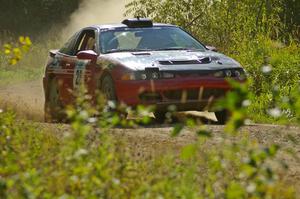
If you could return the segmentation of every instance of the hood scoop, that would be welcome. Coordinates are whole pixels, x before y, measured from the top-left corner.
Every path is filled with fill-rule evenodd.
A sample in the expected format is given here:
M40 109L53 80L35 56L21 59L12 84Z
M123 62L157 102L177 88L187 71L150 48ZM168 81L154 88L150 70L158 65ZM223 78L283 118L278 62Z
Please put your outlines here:
M199 59L191 60L167 60L159 61L158 63L161 65L183 65L200 64L208 64L212 62L211 58L209 57L199 57Z
M151 53L149 52L133 52L132 55L139 56L151 55Z

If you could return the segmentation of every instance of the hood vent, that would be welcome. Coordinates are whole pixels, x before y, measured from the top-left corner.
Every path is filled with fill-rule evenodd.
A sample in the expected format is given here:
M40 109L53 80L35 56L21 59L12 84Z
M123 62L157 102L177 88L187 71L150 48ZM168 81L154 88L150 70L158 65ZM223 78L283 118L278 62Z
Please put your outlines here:
M145 55L143 56L147 55L151 55L151 53L149 52L133 52L135 53L131 53L136 56L140 56Z
M199 59L195 60L169 60L159 61L159 64L162 65L182 65L199 64L208 64L212 62L210 61L212 61L210 57L200 57Z

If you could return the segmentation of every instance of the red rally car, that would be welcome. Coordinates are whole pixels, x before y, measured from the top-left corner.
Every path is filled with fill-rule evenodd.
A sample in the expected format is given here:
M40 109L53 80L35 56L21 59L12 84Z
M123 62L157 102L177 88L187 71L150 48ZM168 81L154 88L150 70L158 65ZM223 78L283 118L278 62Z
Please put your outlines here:
M174 25L153 23L148 19L126 19L120 24L100 25L87 27L74 34L61 49L50 51L43 81L45 96L45 121L59 121L64 119L61 113L65 106L75 101L73 93L83 81L91 97L95 101L97 91L101 91L108 100L125 103L126 105L134 107L140 104L157 106L153 115L159 120L163 120L170 105L175 105L177 111L200 110L209 109L212 103L224 96L230 87L225 79L229 77L242 81L246 73L238 62L204 45L184 30ZM220 123L224 123L228 117L227 110L215 112Z

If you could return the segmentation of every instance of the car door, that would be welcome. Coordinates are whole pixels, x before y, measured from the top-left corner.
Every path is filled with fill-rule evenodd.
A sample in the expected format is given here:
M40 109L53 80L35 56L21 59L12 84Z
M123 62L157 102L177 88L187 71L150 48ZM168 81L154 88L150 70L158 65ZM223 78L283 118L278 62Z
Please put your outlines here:
M72 92L71 94L72 87L73 71L72 67L74 67L75 62L74 51L75 45L77 41L79 34L80 33L75 33L64 45L55 55L51 64L51 66L49 66L50 70L56 81L58 86L58 92L59 98L63 106L64 105L68 104L71 102L72 98Z
M81 60L76 57L77 53L83 51L90 50L97 51L96 44L96 30L92 29L85 29L75 34L60 50L59 50L55 56L55 77L58 83L59 94L60 100L64 106L65 105L71 104L75 101L76 91L83 82L91 96L95 96L95 92L97 83L95 79L96 75L95 71L97 67L95 67L96 63L93 63L89 60Z
M86 60L78 59L76 56L75 65L74 63L73 84L73 91L76 91L80 86L83 82L88 93L92 97L94 97L97 83L96 80L97 74L97 69L99 69L99 67L97 67L97 63L90 60ZM83 30L80 37L79 38L78 43L75 48L76 54L83 51L89 51L98 54L97 43L97 30L92 28L88 28L84 30Z

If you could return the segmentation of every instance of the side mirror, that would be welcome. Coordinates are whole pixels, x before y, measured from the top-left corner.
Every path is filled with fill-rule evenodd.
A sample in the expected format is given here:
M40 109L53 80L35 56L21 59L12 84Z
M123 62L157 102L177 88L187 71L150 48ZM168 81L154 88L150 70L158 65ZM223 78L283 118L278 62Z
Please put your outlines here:
M76 54L78 55L76 55L79 60L91 60L92 63L96 63L98 55L97 54L97 53L92 50L84 50L86 51L81 51Z
M207 49L211 51L217 52L218 51L216 47L212 46L206 46Z

